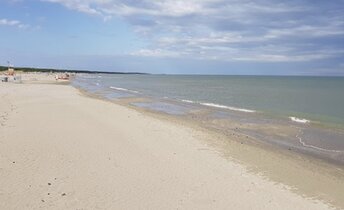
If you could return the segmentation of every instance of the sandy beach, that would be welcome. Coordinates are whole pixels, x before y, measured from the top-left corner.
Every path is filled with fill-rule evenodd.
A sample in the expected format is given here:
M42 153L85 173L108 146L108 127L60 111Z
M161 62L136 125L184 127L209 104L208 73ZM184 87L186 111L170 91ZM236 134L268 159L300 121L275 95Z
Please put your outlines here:
M23 75L23 84L0 83L0 209L327 209L344 208L341 197L344 192L343 179L343 171L334 169L331 173L323 173L326 167L317 168L317 163L295 158L296 160L251 146L234 143L221 147L224 152L219 149L220 144L212 144L213 140L221 137L196 127L161 118L110 102L86 96L77 89L65 83L55 83L54 75L40 74ZM258 169L266 171L250 170L250 165L259 165Z

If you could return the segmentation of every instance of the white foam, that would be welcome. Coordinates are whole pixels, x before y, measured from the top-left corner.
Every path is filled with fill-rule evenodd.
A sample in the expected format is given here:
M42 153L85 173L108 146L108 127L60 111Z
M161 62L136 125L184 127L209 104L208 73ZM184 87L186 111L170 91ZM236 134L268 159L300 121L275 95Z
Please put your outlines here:
M219 108L226 109L234 111L246 112L251 113L257 112L254 110L245 109L233 107L222 105L211 103L200 103L201 105L213 107Z
M296 135L296 138L298 138L300 143L305 147L306 147L322 151L329 152L343 153L344 151L340 150L334 150L326 149L312 145L306 143L306 142L299 136L303 134L302 130L300 128L299 132L300 133Z
M126 91L128 90L124 88L114 87L112 86L109 88L122 91Z
M130 90L123 88L110 86L111 89L115 89L116 90L129 92L134 93L140 93L138 91Z
M182 102L189 103L196 103L194 101L188 100L183 100L185 99L181 100Z
M302 123L309 123L310 121L310 120L298 118L292 116L288 118L295 122Z

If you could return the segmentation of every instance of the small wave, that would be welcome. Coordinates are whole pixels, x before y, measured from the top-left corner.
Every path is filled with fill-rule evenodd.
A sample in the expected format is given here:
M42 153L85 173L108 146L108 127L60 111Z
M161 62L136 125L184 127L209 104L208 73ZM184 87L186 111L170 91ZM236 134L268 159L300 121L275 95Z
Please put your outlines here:
M110 86L111 89L115 89L116 90L129 92L134 93L140 93L138 91L130 90L123 88Z
M288 118L295 122L302 123L309 123L310 121L310 120L298 118L292 116Z
M110 88L113 89L123 91L128 91L128 89L116 87L111 86Z
M300 143L301 144L305 147L306 147L322 151L329 152L343 153L344 151L338 150L334 150L326 149L312 145L306 143L306 142L299 136L303 134L302 130L300 128L299 132L300 133L296 135L296 139L297 137Z
M188 100L181 100L182 102L189 103L196 103L194 101Z
M100 84L98 83L96 83L96 86L100 86Z
M237 111L244 112L253 113L257 111L253 110L245 109L233 107L222 105L211 103L200 103L201 105L213 107L219 108L232 110L233 111Z

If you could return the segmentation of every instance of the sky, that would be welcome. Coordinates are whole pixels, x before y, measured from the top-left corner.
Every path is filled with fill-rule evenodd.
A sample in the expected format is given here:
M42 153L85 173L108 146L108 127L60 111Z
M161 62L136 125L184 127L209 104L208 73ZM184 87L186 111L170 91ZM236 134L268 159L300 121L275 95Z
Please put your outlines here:
M106 71L137 72L172 74L223 74L246 75L319 75L344 76L344 0L204 0L4 0L0 0L0 65L7 65L7 61L16 66L21 66Z

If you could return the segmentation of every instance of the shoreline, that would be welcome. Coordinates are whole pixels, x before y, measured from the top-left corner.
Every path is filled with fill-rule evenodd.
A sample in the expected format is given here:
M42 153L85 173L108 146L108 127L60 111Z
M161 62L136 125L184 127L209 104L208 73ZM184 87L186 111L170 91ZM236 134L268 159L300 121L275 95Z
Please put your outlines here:
M104 92L105 90L101 89L97 90L89 90L85 87L80 87L72 83L72 85L82 91L87 95L119 104L138 110L150 112L159 115L164 115L190 122L190 124L197 124L202 127L211 130L222 133L230 138L237 136L244 136L244 141L252 140L250 142L254 144L259 144L276 147L280 149L294 152L329 163L341 168L344 166L344 145L340 138L344 136L343 130L338 130L334 128L319 127L317 124L301 124L294 122L290 122L272 117L268 117L259 113L243 113L230 110L227 112L211 107L196 106L198 104L186 104L181 101L163 98L162 99L144 95L121 95L122 88ZM335 145L339 146L339 150L332 149ZM321 138L326 139L331 141L322 141ZM318 144L321 140L325 145ZM330 136L336 133L338 133L334 136ZM110 91L117 91L113 93Z
M92 94L96 94L106 99L117 101L123 105L142 108L151 111L163 114L176 115L195 122L203 122L203 127L217 130L231 137L239 135L243 135L261 142L271 144L283 149L305 154L314 158L318 158L340 167L344 166L344 143L342 140L344 137L344 130L339 127L322 124L320 122L312 121L308 123L299 123L289 118L276 115L272 115L264 111L249 112L240 110L225 106L215 107L212 102L210 106L205 106L197 100L192 102L179 99L178 92L171 95L163 93L171 88L170 83L166 91L163 87L160 94L154 94L150 92L153 86L148 86L146 91L144 84L141 91L139 80L155 82L150 78L125 77L130 85L117 81L118 77L111 77L107 78L102 76L79 75L72 83L73 86L84 89ZM179 80L174 82L179 84ZM163 96L168 95L169 97Z
M340 197L344 178L342 170L329 169L327 164L288 155L274 148L261 148L256 145L243 144L223 134L204 129L187 121L183 121L178 118L142 110L103 100L95 100L96 97L87 97L81 92L70 85L62 86L39 84L0 84L4 89L17 91L6 94L0 90L1 96L13 104L13 107L0 102L1 111L14 109L13 117L9 116L6 122L10 124L0 127L7 138L0 136L1 144L10 147L2 151L0 177L10 183L1 182L0 201L4 207L14 205L15 201L6 195L11 191L10 195L25 197L17 206L28 204L32 207L47 206L54 208L65 207L69 209L77 207L92 208L96 202L99 207L114 207L131 208L141 206L155 208L212 208L230 207L243 208L257 207L272 208L288 208L291 200L301 209L314 208L324 209L328 207L321 200L338 208L344 208L344 204ZM57 180L63 180L58 187L60 195L66 192L67 205L60 198L39 200L50 186L40 182L44 180L53 182L54 173L58 174ZM99 129L101 138L98 142L94 142L95 134ZM30 186L36 189L29 191L26 186L34 178ZM62 131L63 137L50 134ZM4 155L13 160L10 164L4 159ZM157 196L154 200L141 193ZM19 183L18 188L11 189L14 183ZM35 120L36 125L29 125L30 120ZM112 160L117 160L116 167L111 164ZM94 199L103 194L101 201ZM37 130L38 126L43 126L45 130ZM25 111L35 111L36 116ZM11 167L19 164L17 171ZM114 137L126 141L114 141ZM163 187L158 188L156 181ZM49 160L41 159L42 155Z
M143 114L151 116L155 118L189 127L207 133L210 137L205 141L207 145L211 146L218 154L227 159L247 166L248 170L256 174L261 175L270 180L278 183L282 183L291 187L290 190L307 197L316 197L344 208L344 202L341 198L341 189L344 189L344 169L342 163L310 153L305 153L304 151L290 150L282 146L265 142L254 137L245 138L247 135L241 133L227 134L217 128L205 126L203 122L199 122L187 116L170 114L133 105L132 102L146 102L148 98L133 98L129 97L109 99L95 93L91 93L81 88L76 88L84 95L99 100L106 101L138 111ZM316 186L320 179L324 183L330 177L336 181L331 184L323 184L322 189ZM280 166L273 162L275 160L283 160L288 162L289 166ZM245 157L247 150L257 150L255 156ZM307 170L305 177L298 177L300 170ZM329 202L331 198L326 196L329 194L336 195L336 201ZM236 146L234 150L229 146L234 143ZM319 176L312 177L316 170ZM266 153L263 157L259 157L259 153ZM245 147L239 150L235 150L239 147ZM291 172L291 179L287 176ZM263 164L258 161L263 159ZM208 141L211 138L216 141ZM310 182L305 184L303 182Z
M244 165L250 172L263 177L268 180L288 186L288 189L300 195L310 198L317 198L337 207L344 208L344 202L341 198L344 187L344 169L342 163L324 159L318 156L297 151L287 150L283 147L262 141L258 141L254 137L246 138L246 136L239 133L233 135L229 135L216 128L207 127L202 122L198 122L185 116L173 115L140 107L134 106L129 102L136 101L144 101L145 99L137 98L107 99L99 95L77 88L83 95L99 100L108 102L129 108L154 118L198 130L209 136L202 141L208 146L212 148L217 154L226 159ZM278 163L284 163L287 165L281 165ZM321 182L321 186L317 185Z

